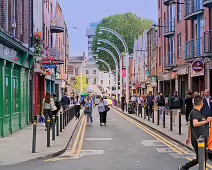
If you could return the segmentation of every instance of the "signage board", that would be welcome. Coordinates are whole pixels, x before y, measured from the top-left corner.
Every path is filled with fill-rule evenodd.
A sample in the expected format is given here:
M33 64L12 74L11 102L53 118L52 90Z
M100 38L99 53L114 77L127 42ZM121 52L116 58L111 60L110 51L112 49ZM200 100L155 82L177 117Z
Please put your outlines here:
M201 76L204 75L204 63L200 60L196 60L192 62L194 63L191 64L191 77Z

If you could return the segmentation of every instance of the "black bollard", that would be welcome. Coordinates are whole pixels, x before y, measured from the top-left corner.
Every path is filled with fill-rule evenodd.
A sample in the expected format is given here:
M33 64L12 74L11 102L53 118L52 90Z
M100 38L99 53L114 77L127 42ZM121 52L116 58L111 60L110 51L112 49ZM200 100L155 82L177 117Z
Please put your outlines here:
M50 147L50 119L48 119L47 122L47 147Z
M166 117L165 109L162 114L163 114L163 128L165 128L165 115Z
M157 115L157 125L161 124L160 123L160 113L158 108Z
M32 153L35 153L36 149L36 129L37 125L36 121L37 123L36 119L33 124L33 133L32 146Z
M52 141L55 141L55 115L53 115L52 122Z
M148 105L148 121L150 121L150 109Z
M198 142L198 156L199 170L205 170L206 168L205 152L205 142L204 137L200 136L201 137L197 140Z
M65 129L65 111L63 111L63 129Z
M142 119L142 112L143 108L141 104L140 108L141 108L140 112L141 116Z
M147 109L145 105L144 112L144 119L146 119L146 109Z
M63 115L61 111L60 116L60 132L62 132L63 126Z
M172 110L170 110L170 131L173 131L173 119Z
M181 112L179 112L179 133L181 136Z
M154 108L152 108L152 123L154 123Z
M56 136L59 136L59 115L57 113L56 118Z
M68 125L69 121L68 120L69 112L69 108L66 112L66 125Z

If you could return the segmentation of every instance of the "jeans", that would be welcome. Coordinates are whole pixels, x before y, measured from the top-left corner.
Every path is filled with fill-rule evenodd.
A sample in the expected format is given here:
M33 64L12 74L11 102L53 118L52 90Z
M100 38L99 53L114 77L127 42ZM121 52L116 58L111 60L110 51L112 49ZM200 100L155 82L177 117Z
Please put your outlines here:
M172 115L173 121L174 125L175 124L175 120L177 115L179 115L179 112L182 110L178 109L172 109L172 113L173 117Z
M152 117L153 109L152 111L153 107L154 106L148 106L148 113L150 117Z
M164 106L159 106L159 109L160 119L163 123L163 119L165 115L164 112Z
M47 128L47 121L49 117L50 121L50 127L52 127L52 121L53 119L52 118L53 114L51 110L52 109L44 109L45 125Z
M91 125L92 121L92 112L87 113L89 112L85 113L86 116L87 114L87 124Z
M121 104L121 108L124 113L124 105L126 104L122 103Z

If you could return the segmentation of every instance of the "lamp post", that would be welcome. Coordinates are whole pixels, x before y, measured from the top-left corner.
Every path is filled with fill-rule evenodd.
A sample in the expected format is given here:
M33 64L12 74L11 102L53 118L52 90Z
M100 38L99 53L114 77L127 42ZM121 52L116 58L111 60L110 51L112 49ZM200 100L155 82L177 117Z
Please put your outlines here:
M108 40L102 39L98 39L98 43L96 44L100 45L101 43L102 42L107 44L113 47L117 53L119 57L119 62L120 76L120 100L121 102L122 92L122 83L123 85L122 76L122 58L121 53L116 45L111 42ZM117 88L117 92L118 94L118 90Z
M116 67L116 91L118 88L118 62L115 56L111 51L107 49L102 47L98 47L97 50L98 53L101 49L102 50L108 53L113 57ZM116 99L118 99L118 93L116 93Z
M99 34L103 34L103 32L101 31L109 32L116 36L122 43L124 47L125 51L126 54L125 54L127 58L126 59L126 73L129 73L129 55L128 48L126 42L122 36L120 34L113 30L109 28L103 27L98 28L100 29L100 30ZM126 103L128 107L129 99L129 74L127 74L126 79Z

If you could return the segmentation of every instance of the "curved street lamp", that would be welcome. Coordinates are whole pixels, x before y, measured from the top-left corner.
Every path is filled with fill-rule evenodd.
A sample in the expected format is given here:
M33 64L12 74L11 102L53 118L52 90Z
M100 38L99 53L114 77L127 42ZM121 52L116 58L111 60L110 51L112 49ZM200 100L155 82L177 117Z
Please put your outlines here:
M100 30L99 34L103 34L102 30L103 31L109 32L111 33L117 37L122 43L124 47L126 55L126 76L127 74L126 79L126 103L128 106L129 100L129 55L128 48L126 42L122 36L120 34L113 30L109 28L105 27L101 27L99 28ZM122 95L122 81L120 81L120 99ZM122 69L121 66L120 68ZM120 77L122 78L121 75Z
M104 51L108 53L113 57L116 67L116 92L117 90L116 95L116 99L118 99L118 62L115 56L111 51L107 49L102 47L98 47L97 50L99 50L100 52L100 50Z

